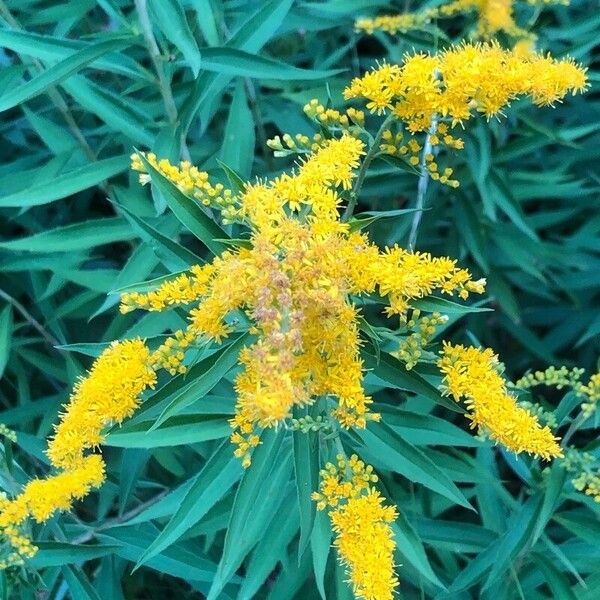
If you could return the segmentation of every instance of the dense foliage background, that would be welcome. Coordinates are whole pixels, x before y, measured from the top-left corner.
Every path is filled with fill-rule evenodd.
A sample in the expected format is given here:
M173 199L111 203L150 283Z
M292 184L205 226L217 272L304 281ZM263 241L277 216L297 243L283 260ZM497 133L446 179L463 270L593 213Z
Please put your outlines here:
M433 50L465 37L472 21L460 18L398 36L355 34L354 18L437 4L351 0L321 2L210 0L0 0L1 161L0 166L0 421L17 432L17 443L5 442L0 485L11 494L33 473L45 472L44 442L73 383L110 340L135 336L152 337L182 326L181 314L119 315L117 289L187 268L194 256L207 256L206 249L174 216L160 195L140 186L128 168L134 147L174 160L187 159L227 182L221 161L243 176L272 177L293 161L274 157L265 140L283 132L313 134L301 107L313 97L341 106L344 85L380 60L399 61L411 49ZM468 127L466 149L456 157L460 189L430 185L416 248L454 257L489 282L486 306L495 310L451 319L444 336L495 348L513 380L529 370L560 363L597 371L600 325L600 214L598 207L600 140L599 72L594 70L600 24L596 1L572 0L571 6L517 7L517 14L538 34L538 47L557 57L570 55L589 67L591 90L552 109L517 102L500 121L477 120ZM74 514L56 518L37 533L41 549L27 572L0 575L4 598L202 598L215 578L240 474L226 438L234 401L230 375L213 369L211 382L198 382L186 412L153 432L140 417L109 438L109 482ZM452 425L431 414L433 402L399 392L393 365L368 381L378 401L389 405L396 432L423 451L459 486L479 511L469 511L391 472L383 481L402 514L396 527L403 598L597 598L600 594L598 537L600 506L574 491L558 464L542 475L536 465L469 437L462 416ZM218 598L344 598L350 595L330 548L326 522L317 517L313 539L298 557L299 521L291 453L284 443L279 468L245 478L247 529L232 561L245 561ZM359 212L413 207L417 178L381 160L374 164L361 194ZM375 221L369 231L380 245L408 242L410 217ZM593 418L577 436L578 447L597 452ZM546 409L558 407L565 393L557 391L540 398ZM157 392L155 403L179 391L174 387ZM216 364L206 355L207 370Z

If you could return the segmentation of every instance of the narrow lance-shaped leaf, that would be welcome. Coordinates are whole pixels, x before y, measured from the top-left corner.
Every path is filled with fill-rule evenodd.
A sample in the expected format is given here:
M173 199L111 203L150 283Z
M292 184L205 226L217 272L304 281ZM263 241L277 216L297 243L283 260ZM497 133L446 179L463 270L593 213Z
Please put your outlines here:
M42 252L68 252L78 250L84 250L105 244L133 239L135 235L131 227L123 217L109 217L105 218L87 221L38 233L28 237L0 243L0 248L15 251Z
M0 112L5 111L44 92L48 87L56 85L85 67L90 63L109 52L122 49L132 44L132 38L103 41L93 44L53 66L24 84L0 96Z
M155 18L153 20L169 40L172 43L181 51L195 76L197 76L201 66L201 56L199 48L187 21L183 6L181 0L150 0L150 7Z
M0 198L0 207L6 208L11 207L21 208L46 204L97 185L103 181L127 169L130 160L125 156L117 156L97 161L58 175L52 179L35 184L29 188Z
M136 568L145 563L171 545L187 531L200 521L206 514L231 488L241 478L243 470L239 460L233 456L232 447L227 439L216 451L204 466L187 492L181 499L177 510L160 534L141 556L137 563Z

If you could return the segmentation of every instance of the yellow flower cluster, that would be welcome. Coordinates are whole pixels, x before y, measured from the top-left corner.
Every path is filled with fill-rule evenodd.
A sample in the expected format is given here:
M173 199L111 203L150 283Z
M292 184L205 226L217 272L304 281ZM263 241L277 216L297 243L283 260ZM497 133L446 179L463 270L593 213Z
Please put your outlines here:
M146 388L155 386L156 375L149 365L150 352L141 340L136 339L119 343L115 342L101 354L92 367L88 376L79 380L75 386L69 402L52 439L49 444L47 453L53 466L62 469L70 469L78 466L83 456L84 450L92 449L103 442L102 431L106 425L113 422L120 423L126 418L132 415L139 404L141 394Z
M558 442L548 427L541 427L536 418L528 411L518 406L514 397L508 393L503 379L498 371L499 367L498 359L490 349L483 350L445 343L438 365L444 377L443 382L445 392L457 401L464 400L468 410L467 418L471 421L471 427L480 429L489 435L491 439L502 444L507 448L515 452L527 452L537 457L548 459L562 455Z
M344 92L345 100L362 99L371 113L386 114L394 127L383 130L380 151L403 158L414 167L419 165L435 180L455 188L460 183L452 177L453 171L450 167L440 168L436 158L437 151L443 147L456 150L463 149L463 140L452 135L452 129L480 113L488 118L497 115L515 99L526 95L537 105L550 105L561 100L570 92L574 94L586 90L586 71L569 59L558 61L548 56L502 49L497 42L476 44L463 44L434 55L421 53L406 56L401 65L382 64L359 78L354 79Z
M88 376L78 381L48 447L47 454L51 463L59 472L44 479L31 480L17 497L11 500L4 498L0 500L0 531L15 550L4 565L17 564L19 558L33 556L35 548L22 533L21 526L29 516L40 523L49 519L56 510L68 510L74 501L82 498L104 481L104 461L99 454L85 454L85 450L92 450L103 442L102 429L112 422L120 423L132 414L139 404L139 397L146 388L154 386L156 379L155 373L149 365L150 359L149 351L140 339L119 343L115 342L96 360Z
M589 417L594 413L600 400L600 372L591 376L589 383L582 387L580 391L587 396L586 402L582 403L582 411L585 417Z
M181 192L199 201L202 205L222 209L230 205L233 194L220 183L213 185L208 181L208 173L200 170L187 161L181 162L179 166L175 166L165 159L158 160L154 153L148 153L144 155L148 163L175 184ZM139 181L143 186L150 181L150 175L146 173L146 168L139 155L135 152L131 157L131 169L140 172Z
M475 111L489 117L497 114L513 100L520 96L529 96L536 105L550 105L562 99L570 92L574 94L585 90L587 85L585 70L569 59L559 61L547 56L536 54L524 57L493 43L462 44L435 55L417 54L406 57L402 65L383 64L360 78L355 78L343 93L346 99L362 98L367 101L367 108L378 115L391 110L413 132L421 132L430 129L433 117L448 118L453 126L470 119Z
M513 38L534 39L533 35L525 29L519 27L514 18L514 0L453 0L435 8L430 8L414 13L406 13L398 15L382 15L375 18L360 18L355 21L355 30L371 35L377 31L381 31L393 35L422 27L433 19L463 15L475 12L478 18L476 36L485 39L492 39L501 32ZM536 5L561 4L565 5L569 4L569 0L527 0L527 4Z
M337 549L340 562L346 566L356 597L367 600L392 600L395 588L400 584L394 572L394 554L395 544L390 524L396 519L397 514L394 506L385 506L383 496L370 484L378 481L371 466L367 466L354 455L348 460L341 455L337 455L337 465L328 462L320 474L320 491L312 494L319 510L330 509L330 518L336 538L334 544Z
M560 390L565 387L569 387L578 390L582 387L580 379L584 372L584 369L578 368L574 368L570 369L565 366L558 367L551 366L544 370L528 373L514 383L514 388L525 390L540 385L550 386Z
M451 295L457 293L462 298L484 291L484 280L472 281L470 275L449 258L434 258L428 254L408 252L396 246L380 251L363 233L350 231L348 224L341 221L338 210L343 192L350 188L364 151L364 142L345 134L339 139L329 139L289 174L285 173L273 181L248 185L234 201L237 218L251 226L250 247L226 251L209 265L194 267L189 275L181 275L148 293L126 294L122 308L126 312L135 307L158 311L190 301L188 328L177 335L188 345L197 340L221 340L233 331L229 316L238 309L244 310L257 341L242 351L239 359L244 368L235 381L238 403L232 439L244 464L249 465L251 449L258 443L256 427L273 426L291 417L292 407L313 403L318 396L330 396L338 402L333 414L344 427L365 427L368 419L378 418L367 410L371 400L364 393L357 310L351 297L374 292L387 299L387 315L404 314L412 300L438 292ZM174 369L186 350L174 342L164 351L168 367ZM165 168L176 180L180 169Z
M500 31L512 37L519 38L527 38L531 36L527 30L520 28L514 20L513 11L513 0L455 0L440 7L440 15L449 17L459 14L467 14L474 11L478 16L477 30L476 35L485 39L490 39L496 36Z
M381 31L389 34L394 35L400 32L404 33L410 30L420 28L437 16L438 11L434 9L427 9L427 10L415 13L407 13L396 15L383 15L373 18L360 18L355 21L355 28L357 32L363 32L369 35L373 34L377 31Z
M572 482L576 490L584 493L585 495L593 497L594 501L600 502L600 474L597 472L593 473L583 472L581 474L572 480Z

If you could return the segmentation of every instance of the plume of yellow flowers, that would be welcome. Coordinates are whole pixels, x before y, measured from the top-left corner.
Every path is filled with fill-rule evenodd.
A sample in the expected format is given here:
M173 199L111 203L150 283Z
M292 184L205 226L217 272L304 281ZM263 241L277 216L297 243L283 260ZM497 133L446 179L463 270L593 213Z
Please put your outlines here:
M587 85L586 71L570 59L556 60L549 56L504 49L496 42L473 44L462 44L436 54L419 53L406 56L401 65L383 64L362 76L354 79L343 93L346 100L362 99L371 113L388 115L389 128L383 131L381 149L383 153L406 157L411 165L419 166L435 180L456 188L459 182L452 178L452 169L440 170L434 152L443 147L458 149L463 147L463 140L452 135L452 129L463 124L479 112L489 118L499 114L517 97L528 96L535 105L551 105L563 99L569 92L573 94L584 91Z
M381 31L393 35L415 29L419 29L428 24L434 19L476 13L478 19L475 37L488 40L496 37L499 33L503 33L512 38L534 40L535 36L517 24L514 17L515 0L453 0L434 8L428 8L417 12L394 15L381 15L374 18L360 18L355 21L355 30L371 35L377 31ZM526 0L529 5L569 4L569 0Z
M329 396L338 400L333 415L343 427L365 427L368 419L379 418L367 410L372 400L365 395L362 383L358 311L352 299L363 294L378 294L387 300L386 314L401 315L409 308L412 300L437 292L466 298L470 292L482 293L485 281L473 281L467 271L457 268L454 260L409 252L396 246L381 251L370 242L367 235L353 230L339 217L340 194L350 188L364 151L364 142L349 135L326 141L294 171L267 183L248 184L239 195L220 190L221 207L228 218L247 224L251 230L250 246L227 251L207 265L193 267L190 271L148 293L124 294L121 309L124 313L135 308L162 310L177 305L189 305L189 326L175 336L189 344L197 340L221 340L233 331L228 319L235 310L243 310L251 323L250 332L258 337L256 342L243 349L239 359L244 368L235 381L238 398L232 440L245 466L249 466L251 450L259 443L258 429L275 425L291 417L292 407L312 404L318 396ZM202 200L207 178L184 163L179 169L149 156L147 160L178 185ZM139 158L134 156L133 168L145 169ZM171 367L175 370L177 359L170 348ZM190 172L195 185L189 186Z
M0 564L0 568L22 563L23 557L31 557L37 550L23 533L22 526L30 515L38 524L48 520L56 510L64 511L70 509L74 501L82 498L104 481L104 462L100 454L86 454L86 450L93 450L103 442L103 428L112 423L120 423L134 412L139 403L142 392L155 384L156 376L150 365L150 353L142 341L137 339L119 343L115 341L98 357L87 376L77 382L47 450L51 465L58 470L56 474L29 482L20 494L10 501L5 497L0 499L0 531L14 550Z
M372 484L378 480L370 465L366 465L354 454L347 460L341 453L337 458L337 464L327 463L320 473L320 490L312 494L319 510L328 509L335 537L334 545L337 549L339 561L345 565L356 597L368 600L392 600L395 588L400 584L394 572L394 554L395 544L390 524L395 521L397 514L394 506L384 504L384 499Z
M488 434L491 439L518 453L525 452L548 460L562 455L562 451L548 426L541 427L537 419L527 410L518 406L515 398L507 392L505 383L499 372L499 361L491 349L480 350L476 348L450 344L445 342L438 365L444 377L443 384L445 393L451 396L457 401L464 400L468 410L467 417L471 422L471 427L479 429Z
M145 184L155 169L203 207L219 210L224 223L239 223L249 228L249 239L220 254L209 263L195 266L146 292L133 292L122 295L121 311L186 309L189 323L151 352L140 339L113 343L96 361L87 377L78 381L49 445L48 456L56 474L29 483L14 499L0 498L0 531L13 550L1 566L16 564L36 551L24 531L28 517L43 523L57 510L66 510L104 481L104 461L94 450L102 444L104 427L128 418L138 406L144 390L155 386L157 370L163 369L172 375L185 372L186 352L196 343L220 342L236 330L248 330L252 340L239 354L240 371L235 380L237 399L231 439L244 466L250 465L252 451L260 442L260 429L287 423L293 427L292 410L326 396L333 407L328 419L330 427L362 428L380 416L370 411L371 399L364 391L358 301L361 296L379 298L388 316L396 315L413 333L398 352L412 368L443 316L418 319L414 301L436 293L467 298L470 293L483 293L486 280L475 280L451 258L409 251L396 246L380 249L339 210L344 203L354 201L370 157L366 153L364 112L350 108L344 113L310 102L304 110L337 135L285 137L270 144L278 152L297 151L302 157L296 169L272 180L247 183L236 192L210 180L209 175L185 161L176 166L151 154L132 156L132 166ZM520 59L494 45L464 46L436 56L414 55L401 66L384 65L350 84L345 97L368 99L367 109L379 113L387 111L413 134L427 130L436 115L454 125L470 118L472 109L493 115L519 94L528 94L539 104L554 102L570 91L585 87L585 73L572 63L541 57ZM356 594L363 598L391 599L397 580L393 573L393 542L390 525L396 513L370 484L375 481L372 470L354 458L326 468L318 499L320 509L329 506L341 560L348 566ZM480 427L509 448L548 458L560 453L552 434L508 395L490 352L446 346L440 364L449 394L467 401L473 426ZM446 122L436 128L448 146L460 147L460 141L451 136ZM392 146L399 138L382 133L380 141ZM415 153L421 146L413 138L406 143Z

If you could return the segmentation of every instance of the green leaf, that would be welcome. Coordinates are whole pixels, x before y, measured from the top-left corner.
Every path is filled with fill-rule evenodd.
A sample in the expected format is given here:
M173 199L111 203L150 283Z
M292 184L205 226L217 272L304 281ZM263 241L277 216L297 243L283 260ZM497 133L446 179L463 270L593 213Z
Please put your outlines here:
M263 4L231 37L226 46L250 52L257 52L271 39L286 17L294 0L271 0ZM222 90L226 88L231 78L231 76L207 72L201 74L196 80L192 93L188 97L180 112L180 118L183 132L188 131L198 110L207 103L210 99L218 96Z
M422 542L417 533L401 511L399 512L395 522L392 525L397 549L402 555L418 572L435 585L440 588L445 589L444 585L433 570L427 556Z
M226 437L232 432L229 423L230 415L179 415L161 421L158 427L154 421L148 421L131 425L127 424L109 434L103 444L109 446L127 448L145 448L174 447L180 445L186 445Z
M39 549L33 558L27 561L31 568L35 569L39 569L73 563L79 563L95 559L112 554L119 547L112 545L89 545L75 544L60 542L54 542L36 541L36 545Z
M76 73L98 58L110 52L122 49L131 45L134 40L129 39L112 39L91 44L82 50L51 67L24 84L0 96L0 112L5 111L44 92L48 88L57 84Z
M186 544L175 544L166 549L162 553L147 561L146 566L166 574L186 580L211 582L215 575L216 565L202 556L199 548L195 544L192 548ZM157 528L148 523L138 525L118 527L104 530L96 536L99 540L107 543L119 545L118 555L135 563L152 543L158 534Z
M264 431L261 437L262 443L253 451L251 467L245 471L237 491L226 534L221 560L207 600L216 600L224 586L231 578L251 548L264 536L264 531L275 512L274 502L282 499L282 489L289 479L292 466L289 454L285 455L285 461L279 452L286 430L269 428Z
M227 365L233 366L237 364L239 353L243 347L241 337L245 339L245 344L249 344L252 338L246 334L225 340L222 345L208 356L192 365L186 373L177 375L173 377L145 401L131 418L127 421L127 425L155 419L171 405L174 399L181 397L182 410L204 396L217 384L227 371ZM230 348L237 343L240 343L234 349Z
M1 29L0 34L0 46L31 57L49 61L63 60L76 54L90 47L90 43L76 40L42 35L28 31L21 31L10 29ZM141 78L151 82L155 78L150 72L144 69L128 56L116 53L109 53L105 56L95 59L92 66L98 69L121 74L133 78Z
M58 175L52 179L35 184L26 189L0 198L0 207L16 207L20 208L46 204L95 186L107 179L129 168L129 157L122 155L100 160Z
M73 598L77 598L79 600L101 600L101 599L96 591L89 582L86 577L78 567L64 566L62 572L70 590Z
M419 211L419 209L412 208L410 209L401 209L386 211L366 211L356 215L350 220L349 224L350 231L357 231L361 230L375 222L381 219L394 218Z
M461 408L459 404L441 395L438 389L429 383L413 369L408 371L400 361L389 355L385 354L381 354L379 362L376 358L370 351L367 344L365 344L365 350L361 355L365 364L365 368L371 370L374 375L393 388L407 390L429 399L437 403L454 412L464 412Z
M13 325L12 306L8 303L0 313L0 379L1 379L7 365L11 349L11 343L13 331Z
M540 496L536 495L529 498L512 517L509 522L507 531L497 544L494 560L490 573L482 589L485 590L498 583L499 578L504 574L509 565L523 549L530 539L536 523L536 519L540 506Z
M190 232L194 234L212 253L216 255L221 253L226 249L226 245L215 240L229 237L200 207L196 201L184 195L174 184L151 165L142 154L139 155L153 183L163 196L168 205L176 216Z
M552 593L552 597L561 600L578 600L578 596L572 591L568 578L549 561L547 556L533 551L532 557L535 564L542 573L547 584Z
M202 32L202 34L209 46L215 46L219 45L219 36L217 28L217 17L211 5L211 0L191 0L191 4L195 7L197 14L197 22Z
M123 206L118 205L134 228L139 234L142 239L151 245L157 256L169 266L174 266L175 269L187 269L193 265L202 263L202 259L186 248L160 232L144 220L131 212Z
M318 434L311 431L304 433L297 429L293 433L293 445L296 489L300 518L301 533L298 550L298 559L300 560L307 545L309 543L315 517L316 505L310 495L318 489L319 477L319 455ZM297 418L306 414L298 412Z
M31 125L37 134L55 155L66 154L71 153L76 146L76 141L69 131L61 127L50 120L32 111L26 105L22 105L22 109ZM0 30L0 38L2 32Z
M384 422L395 430L407 441L417 446L433 445L462 447L479 447L482 442L472 435L446 420L430 414L421 414L410 412L388 404L373 404L373 411L381 414Z
M317 511L311 536L311 548L313 559L313 568L316 585L322 600L327 600L325 588L325 576L328 559L330 554L332 531L327 513L324 509L323 511Z
M273 571L279 562L285 557L287 546L298 531L299 523L299 516L293 498L294 493L291 491L283 500L282 505L286 509L277 511L268 527L272 535L265 536L259 541L245 570L245 575L238 596L238 600L251 600L255 598L258 591L261 586ZM291 505L292 509L288 510Z
M493 312L493 308L480 307L464 305L446 299L433 296L431 296L424 298L414 299L409 302L411 306L420 310L430 312L438 312L444 314L463 314L483 312Z
M261 79L268 79L288 81L304 81L330 78L342 72L342 69L321 71L298 68L284 63L235 48L229 47L213 47L203 49L203 59L202 68L208 71L212 71L223 74Z
M154 17L153 21L162 31L170 42L174 44L182 53L195 76L197 76L201 66L201 57L200 50L194 37L187 21L182 3L178 0L150 0L150 8Z
M255 138L254 121L252 114L249 108L243 80L238 79L233 96L225 129L220 155L222 163L226 163L234 170L240 173L241 178L245 180L250 178L254 155Z
M154 428L159 426L172 416L180 412L197 399L205 395L238 363L240 351L250 343L251 337L247 334L243 334L215 357L209 357L213 360L207 361L210 365L200 372L194 366L187 375L188 382L184 389L169 402L155 421Z
M0 242L0 248L15 251L40 252L67 252L79 250L85 250L105 244L133 239L135 235L127 221L121 217L109 217L101 219L91 220L46 231L27 237L6 242Z
M133 99L123 94L117 94L90 81L82 75L77 75L62 83L61 87L84 109L97 116L113 130L122 133L136 144L142 144L149 147L153 145L154 137L151 131L155 126L141 106Z
M94 357L98 357L110 344L107 342L103 343L102 342L98 343L79 343L67 344L56 346L57 349L64 350L70 352L76 352L88 356Z
M472 510L472 507L462 493L446 474L442 472L435 463L420 450L405 440L383 422L371 422L368 429L355 431L363 442L372 462L375 466L401 474L410 481L419 483L446 497L455 503Z
M195 526L206 514L231 488L241 477L243 471L239 459L233 456L232 447L227 439L216 451L204 466L180 500L178 507L173 516L159 535L140 557L137 563L136 568L145 563L178 540L188 530Z
M546 526L559 506L561 500L561 496L566 478L566 469L559 463L554 462L545 479L546 486L541 507L538 514L532 534L532 539L531 544L533 546L545 530Z
M156 278L131 284L111 290L110 294L116 294L120 295L129 292L135 291L144 293L158 289L163 284L168 281L176 279L180 275L189 272L188 268L180 271L161 276Z
M217 159L218 164L222 168L226 175L229 181L232 191L236 194L241 194L245 191L246 184L245 180L232 168L225 163Z

